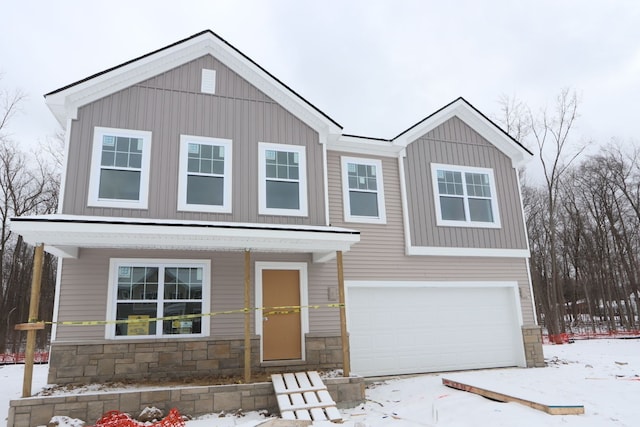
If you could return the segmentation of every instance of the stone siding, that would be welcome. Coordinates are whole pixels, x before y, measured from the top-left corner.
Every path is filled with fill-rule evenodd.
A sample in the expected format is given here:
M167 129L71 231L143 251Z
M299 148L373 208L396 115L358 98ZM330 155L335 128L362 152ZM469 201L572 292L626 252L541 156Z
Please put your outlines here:
M191 338L178 340L173 339L122 341L104 341L87 344L51 343L48 379L48 384L84 384L126 380L167 381L193 378L214 377L242 376L244 372L244 339L224 339L208 340ZM260 374L276 372L282 372L287 366L294 367L298 370L329 370L342 368L341 337L309 334L305 340L306 360L272 364L260 362L260 338L254 337L251 341L252 373Z
M68 416L86 421L88 425L93 425L106 411L117 410L129 413L135 416L147 406L154 406L162 410L167 414L171 408L177 408L181 414L190 415L195 417L211 413L235 411L239 409L246 411L265 409L272 413L278 413L275 395L271 381L262 383L214 386L179 387L135 391L103 392L95 394L69 395L42 397L34 397L11 401L6 427L31 427L48 424L53 416ZM365 383L363 378L329 378L324 380L329 392L340 408L354 407L365 401Z
M526 361L527 367L544 367L545 365L542 341L542 331L540 326L524 326L522 329Z

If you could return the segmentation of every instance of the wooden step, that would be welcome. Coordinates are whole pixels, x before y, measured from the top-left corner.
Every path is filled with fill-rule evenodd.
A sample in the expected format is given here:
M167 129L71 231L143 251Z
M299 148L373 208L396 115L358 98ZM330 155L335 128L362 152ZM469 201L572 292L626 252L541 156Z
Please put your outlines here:
M319 374L315 371L309 372L303 372L279 374L273 374L271 377L282 419L289 420L310 420L317 421L328 420L341 423L342 419L335 402L331 397Z

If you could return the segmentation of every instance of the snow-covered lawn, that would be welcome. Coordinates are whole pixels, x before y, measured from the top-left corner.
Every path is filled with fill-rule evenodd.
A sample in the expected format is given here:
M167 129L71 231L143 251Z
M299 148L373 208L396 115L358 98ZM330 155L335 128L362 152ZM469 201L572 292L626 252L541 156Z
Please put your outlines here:
M381 381L368 386L366 403L355 408L341 411L345 420L344 426L362 427L367 426L416 426L463 427L467 426L516 427L563 426L567 427L640 426L640 339L579 341L573 344L557 345L546 345L544 349L548 367L533 369L497 369L458 373L431 374ZM452 389L442 385L443 376L500 387L499 392L514 393L531 397L544 395L550 404L582 404L585 409L585 415L551 415L519 404L495 402L473 394ZM5 427L9 400L19 398L22 387L22 365L0 367L0 427ZM251 427L263 422L264 418L255 411L239 418L231 416L221 417L214 414L188 422L186 427L219 427L236 426ZM34 393L45 386L47 365L35 366L34 379Z

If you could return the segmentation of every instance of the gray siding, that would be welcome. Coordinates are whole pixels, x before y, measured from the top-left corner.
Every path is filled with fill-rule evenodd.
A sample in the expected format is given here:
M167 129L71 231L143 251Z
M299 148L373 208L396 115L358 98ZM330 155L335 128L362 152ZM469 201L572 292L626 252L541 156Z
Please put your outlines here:
M211 261L211 304L207 311L214 312L243 309L244 305L244 254L240 252L228 252L146 251L126 250L82 249L78 259L64 259L62 271L62 286L60 292L59 321L91 321L107 319L108 281L109 258L199 259ZM288 262L308 262L308 291L310 304L325 304L338 301L329 301L327 287L337 287L337 275L335 261L324 264L311 264L309 254L283 254L251 253L251 303L254 307L255 290L254 283L255 261ZM215 338L230 337L241 337L244 333L244 314L223 314L210 317L211 337ZM105 339L105 326L79 326L59 325L57 333L56 342L79 342ZM334 308L321 308L309 310L310 333L333 332L339 331L339 311ZM254 329L254 316L252 312L251 321L252 334Z
M516 177L517 171L512 167L511 160L504 154L474 131L459 118L454 117L408 145L405 161L405 170L412 246L420 246L512 249L526 249L527 245ZM502 228L498 229L436 226L435 203L432 184L431 167L432 163L489 168L493 169Z
M177 68L80 108L77 120L72 123L63 212L67 214L149 218L299 224L325 224L322 164L322 150L318 133L211 56L205 56ZM152 131L149 206L146 210L87 207L93 131L96 126ZM232 139L233 143L233 197L231 214L177 212L179 140L181 134ZM258 216L258 142L266 142L306 146L309 217ZM202 68L216 69L216 95L200 94L200 75Z
M402 281L517 281L520 293L524 325L535 325L528 275L526 259L510 258L412 256L406 256L401 203L398 160L393 158L382 158L387 224L346 223L344 221L340 167L340 155L354 156L353 154L328 151L328 182L331 225L355 228L361 231L361 240L344 257L345 280Z

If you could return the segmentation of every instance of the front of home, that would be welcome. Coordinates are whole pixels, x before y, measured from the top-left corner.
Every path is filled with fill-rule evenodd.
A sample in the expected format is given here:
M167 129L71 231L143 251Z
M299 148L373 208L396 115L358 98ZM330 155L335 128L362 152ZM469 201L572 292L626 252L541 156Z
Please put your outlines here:
M543 360L528 271L529 253L516 168L531 154L463 99L457 99L389 141L345 134L336 122L217 35L208 30L45 95L49 107L66 130L66 154L59 212L55 215L13 218L11 228L29 242L59 256L59 264L48 382L66 383L240 375L249 360L252 372L341 368L348 357L353 373L365 376L507 366L537 366Z

